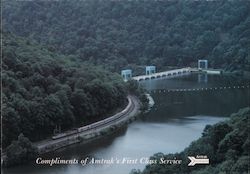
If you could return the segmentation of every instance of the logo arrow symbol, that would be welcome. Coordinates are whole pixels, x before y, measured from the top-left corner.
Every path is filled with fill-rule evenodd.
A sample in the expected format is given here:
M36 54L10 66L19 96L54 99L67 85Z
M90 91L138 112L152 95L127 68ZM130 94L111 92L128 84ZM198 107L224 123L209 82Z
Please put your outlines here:
M189 162L188 166L193 166L197 164L209 164L209 159L198 159L192 156L188 156L189 160L190 158L190 164Z

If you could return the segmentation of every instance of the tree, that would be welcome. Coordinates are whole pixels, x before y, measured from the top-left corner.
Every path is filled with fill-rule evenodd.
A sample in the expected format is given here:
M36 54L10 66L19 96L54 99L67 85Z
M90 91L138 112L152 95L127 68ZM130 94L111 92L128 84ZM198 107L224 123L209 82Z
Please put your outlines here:
M182 163L178 166L169 165L153 164L147 165L141 174L155 173L159 174L172 173L182 173L199 174L222 173L240 173L247 174L249 169L249 145L247 149L246 147L249 143L249 133L248 129L250 116L250 108L248 107L238 111L238 112L231 115L230 119L211 126L206 126L203 132L203 136L197 140L193 142L183 151L179 153L175 154L165 154L160 153L153 155L150 159L160 160L160 158L170 159L174 157L178 159L182 159ZM200 155L202 154L207 155L209 159L211 165L188 167L188 163L190 162L187 157L192 155L193 156ZM135 170L130 173L137 173L137 171ZM229 142L229 138L231 143L226 144L226 142ZM242 149L239 147L245 147ZM225 145L222 147L223 143Z
M23 134L20 134L17 141L13 141L6 149L6 151L7 159L5 164L6 166L10 166L20 164L22 164L28 161L29 160L33 159L37 156L38 152L37 148L35 148L29 140L30 139L26 138Z
M20 117L19 115L13 108L9 107L3 107L3 114L2 121L3 125L2 129L3 129L5 133L3 135L3 146L4 148L11 143L11 140L15 139L20 132Z

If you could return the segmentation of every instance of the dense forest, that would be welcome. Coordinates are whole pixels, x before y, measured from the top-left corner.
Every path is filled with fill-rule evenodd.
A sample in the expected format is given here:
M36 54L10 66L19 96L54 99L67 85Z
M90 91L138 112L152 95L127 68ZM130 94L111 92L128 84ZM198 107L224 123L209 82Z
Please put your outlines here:
M173 174L210 174L215 173L236 174L247 174L249 171L249 163L250 139L249 135L250 123L249 125L250 117L250 107L239 110L240 111L237 113L232 114L229 120L222 122L216 124L212 126L211 125L207 125L202 133L202 137L195 141L181 153L165 155L161 153L156 154L150 158L153 160L159 160L160 158L171 159L177 158L183 160L181 165L173 165L159 164L148 165L142 172L135 170L130 173L135 174L155 174L153 173L162 174L170 173ZM195 156L197 155L207 155L210 161L210 165L196 165L191 167L187 165L190 161L187 156Z
M158 70L166 68L169 66L196 66L198 59L209 59L209 67L217 68L221 68L227 71L242 73L250 70L250 56L249 52L250 42L250 2L246 0L220 1L174 1L136 0L132 1L124 0L119 1L109 0L87 0L81 1L77 0L65 1L27 1L5 0L3 3L3 24L5 29L18 35L33 39L46 46L52 51L59 51L63 54L73 56L76 60L87 61L99 65L103 65L110 70L118 72L123 68L128 67L139 70L144 70L140 67L147 65L156 65Z
M34 41L15 36L10 33L3 33L3 54L2 87L2 94L3 104L2 108L3 114L2 120L3 126L3 146L4 148L10 144L12 140L16 140L19 134L23 133L23 135L33 141L42 139L52 134L56 126L60 126L62 130L71 128L80 124L83 125L101 119L117 109L123 107L126 103L126 98L128 90L120 75L106 71L99 67L93 66L86 64L79 64L71 60L70 58L60 54L54 53L48 50Z

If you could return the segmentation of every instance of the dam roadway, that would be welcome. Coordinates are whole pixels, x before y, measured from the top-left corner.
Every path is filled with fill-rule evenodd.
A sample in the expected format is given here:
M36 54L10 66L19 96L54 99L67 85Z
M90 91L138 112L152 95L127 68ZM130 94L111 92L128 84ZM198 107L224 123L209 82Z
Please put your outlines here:
M194 72L203 72L209 74L221 74L222 70L218 69L202 69L196 68L187 67L183 68L171 70L155 73L150 74L146 75L141 75L132 77L133 80L140 81L148 80L152 79L167 78L176 78L185 75L187 75Z

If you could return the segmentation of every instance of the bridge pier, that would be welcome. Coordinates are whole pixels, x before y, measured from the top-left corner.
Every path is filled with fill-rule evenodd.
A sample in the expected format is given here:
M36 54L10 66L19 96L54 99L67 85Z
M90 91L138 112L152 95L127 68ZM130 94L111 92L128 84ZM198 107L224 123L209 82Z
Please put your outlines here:
M121 73L122 76L124 81L127 81L132 78L132 70L128 69L124 70L122 70Z
M146 75L149 75L157 73L156 72L156 67L154 66L146 66Z
M202 59L203 60L199 59L201 60L198 60L198 69L208 69L208 60L206 60Z

